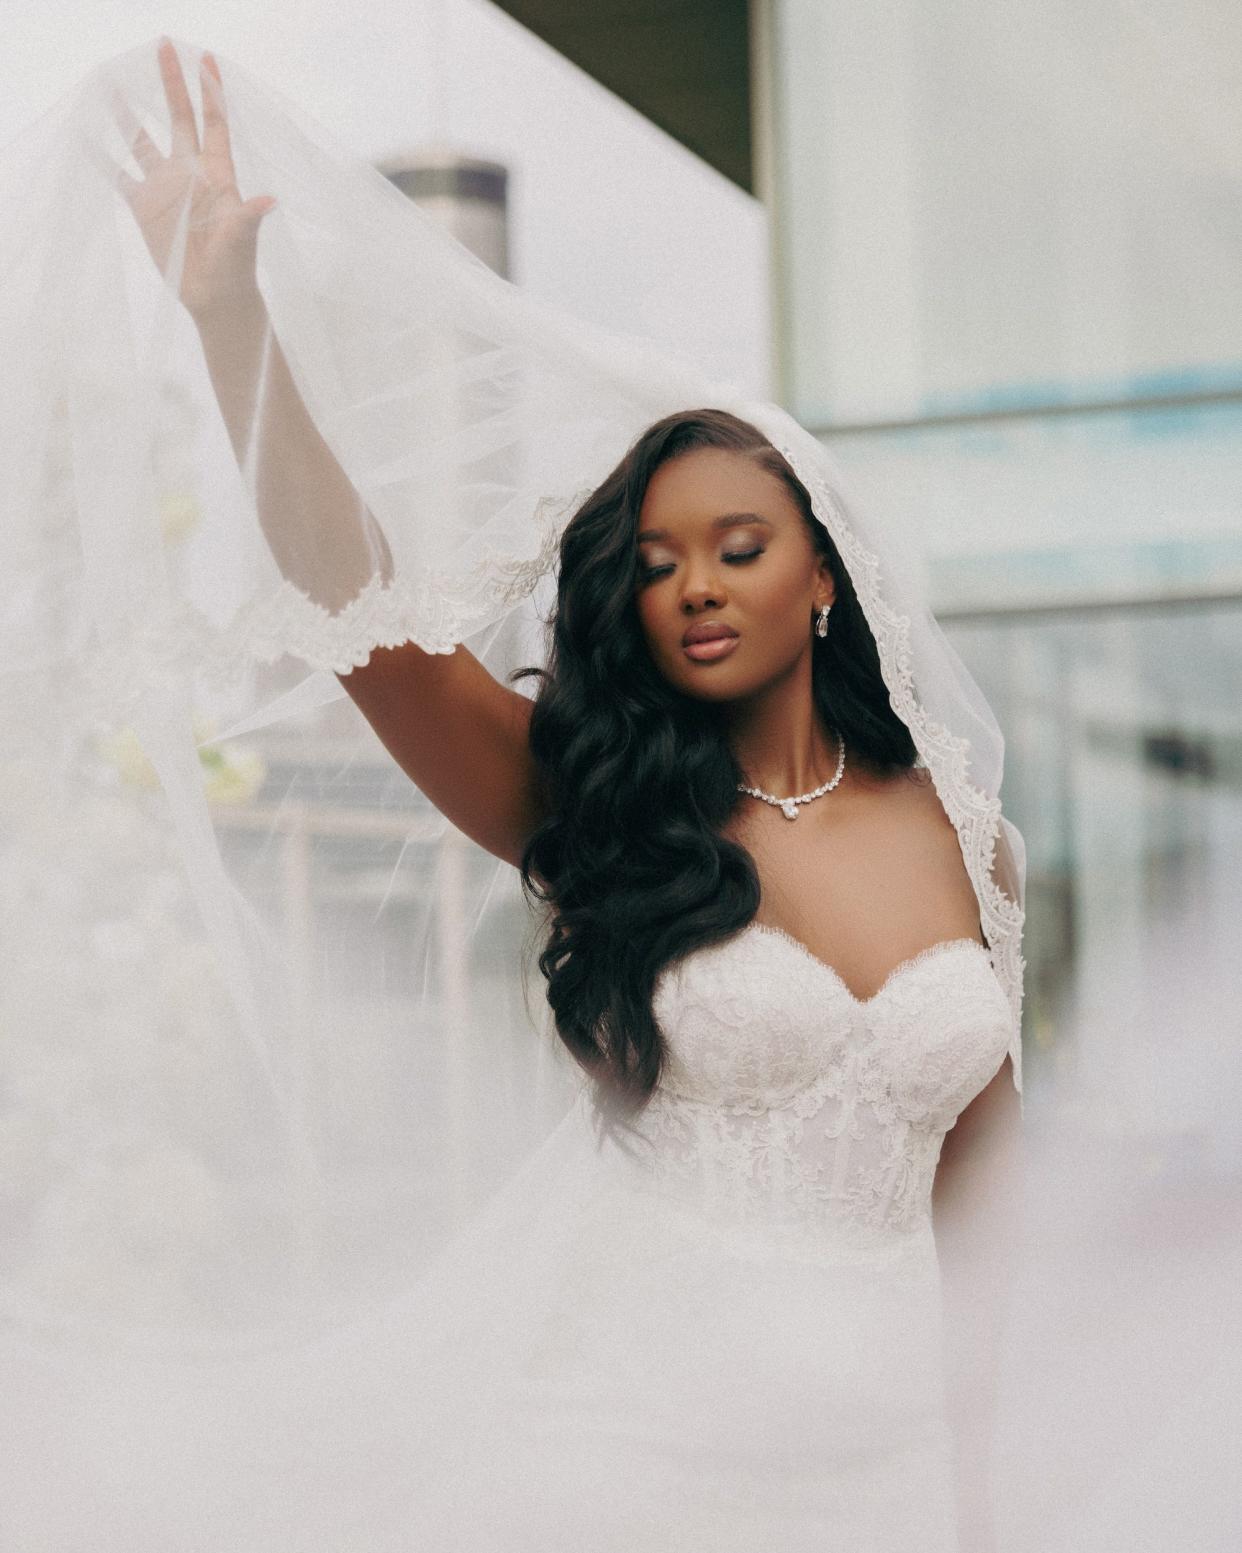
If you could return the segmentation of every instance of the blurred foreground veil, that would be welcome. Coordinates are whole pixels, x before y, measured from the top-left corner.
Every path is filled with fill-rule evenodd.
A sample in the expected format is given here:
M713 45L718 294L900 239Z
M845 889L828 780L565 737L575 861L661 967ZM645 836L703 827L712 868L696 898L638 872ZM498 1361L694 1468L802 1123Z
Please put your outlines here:
M233 161L241 194L276 197L258 232L258 284L297 389L353 491L326 528L292 509L260 522L255 495L273 430L269 351L259 353L249 429L235 447L217 410L197 331L177 297L192 208L174 210L161 274L110 170L127 159L115 94L162 149L169 143L164 92L152 43L107 61L0 153L0 337L8 384L0 404L0 918L4 1055L0 1086L5 1495L15 1548L345 1548L324 1526L353 1509L372 1549L406 1546L377 1510L405 1466L433 1448L435 1411L486 1379L499 1305L516 1324L555 1270L560 1209L592 1185L593 1132L581 1080L559 1050L531 964L541 924L521 899L516 873L455 833L386 756L336 679L380 646L469 647L498 678L543 660L560 531L645 426L671 412L711 404L752 420L788 458L841 552L877 641L885 679L958 833L1014 1028L1010 1056L1019 1085L1025 847L1000 808L1003 741L988 706L929 614L894 524L856 511L826 450L789 418L644 341L598 332L526 298L468 254L383 177L236 65L222 60ZM1217 1357L1238 1338L1219 1299L1238 1271L1232 1243L1199 1244L1195 1266L1166 1251L1138 1181L1115 1178L1086 1132L1074 1152L1033 1130L1027 1180L1037 1200L1010 1334L995 1493L1014 1548L1223 1548L1225 1443L1239 1421ZM1199 1532L1155 1543L1150 1484L1155 1461L1181 1528L1197 1505ZM178 44L187 81L198 82L199 49ZM1196 1495L1175 1479L1196 1462Z

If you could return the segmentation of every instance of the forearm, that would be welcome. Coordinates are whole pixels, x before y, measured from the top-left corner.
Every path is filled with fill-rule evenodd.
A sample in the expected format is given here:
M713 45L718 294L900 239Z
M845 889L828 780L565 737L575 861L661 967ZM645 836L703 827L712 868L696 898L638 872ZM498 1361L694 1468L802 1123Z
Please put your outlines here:
M973 1253L959 1244L942 1260L946 1340L946 1379L948 1418L953 1441L956 1498L963 1553L989 1553L992 1545L993 1460L998 1418L999 1387L1005 1338L1012 1312L1013 1250L1000 1230L985 1248L978 1244Z
M385 537L324 440L301 398L259 292L244 301L233 301L227 309L195 320L213 388L240 468L252 477L257 513L265 538L282 573L323 607L333 612L347 605L376 573L390 581L393 562Z
M946 1402L954 1449L959 1526L963 1553L994 1553L992 1472L1003 1356L1013 1314L1013 1298L1024 1231L1025 1175L1019 1111L1006 1064L945 1137L933 1194L933 1208L944 1312Z

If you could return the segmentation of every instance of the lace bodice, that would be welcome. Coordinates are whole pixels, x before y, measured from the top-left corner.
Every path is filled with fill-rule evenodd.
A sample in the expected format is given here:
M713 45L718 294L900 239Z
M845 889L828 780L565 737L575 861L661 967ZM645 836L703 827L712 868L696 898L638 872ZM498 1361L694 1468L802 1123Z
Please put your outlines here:
M690 1197L707 1215L808 1231L831 1241L879 1243L929 1228L932 1181L945 1133L1000 1066L1010 1041L1012 1012L981 941L963 938L944 941L899 964L871 998L857 999L836 971L779 929L752 922L729 941L690 954L663 971L653 1005L668 1047L665 1074L639 1125L650 1145L642 1166L665 1188Z

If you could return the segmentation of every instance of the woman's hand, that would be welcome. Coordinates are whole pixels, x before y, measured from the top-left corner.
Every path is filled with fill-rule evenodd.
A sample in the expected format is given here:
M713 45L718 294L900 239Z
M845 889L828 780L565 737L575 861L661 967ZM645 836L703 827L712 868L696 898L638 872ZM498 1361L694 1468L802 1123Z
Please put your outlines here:
M111 167L118 186L133 213L153 260L196 322L219 312L250 305L257 297L256 253L259 222L277 201L266 195L241 201L233 167L221 76L214 55L205 52L202 58L203 133L201 146L193 107L175 47L167 38L158 47L159 66L171 120L170 155L162 155L121 95L114 95L113 107L119 127L143 175L136 180L118 166ZM182 225L186 226L179 278L169 272L170 256Z

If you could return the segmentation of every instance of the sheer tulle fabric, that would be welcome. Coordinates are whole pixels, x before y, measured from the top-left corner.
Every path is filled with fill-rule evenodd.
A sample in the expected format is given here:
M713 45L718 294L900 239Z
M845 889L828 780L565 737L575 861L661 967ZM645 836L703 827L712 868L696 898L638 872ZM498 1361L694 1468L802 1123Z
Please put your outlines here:
M878 643L885 680L958 833L987 941L994 1068L1007 1054L1020 1087L1025 846L999 806L1004 744L990 709L928 612L896 532L856 509L829 454L775 405L755 404L646 342L597 332L523 297L457 246L387 181L237 66L222 61L239 188L278 199L259 234L259 286L298 389L354 492L332 527L308 533L297 509L259 523L255 495L277 410L263 363L240 469L216 409L195 330L176 299L188 204L162 275L152 263L108 169L125 154L110 104L116 88L162 146L167 118L152 45L107 61L0 154L0 337L11 385L1 400L0 913L6 1043L0 1140L5 1166L3 1493L21 1547L244 1549L384 1547L815 1547L951 1549L937 1389L938 1295L929 1225L907 1278L783 1256L726 1288L719 1246L670 1203L654 1217L595 1139L579 1084L548 1029L528 951L539 935L509 869L462 840L387 759L335 676L406 639L439 653L464 642L499 676L542 659L557 539L573 509L653 419L708 404L752 419L788 457L843 555ZM1135 1352L1176 1354L1143 1397L1152 1449L1174 1409L1200 1460L1221 1438L1221 1367L1203 1368L1229 1255L1214 1244L1194 1273L1143 1232L1141 1183L1098 1180L1095 1138L1030 1137L1028 1251L1012 1335L994 1491L1016 1547L1106 1548L1159 1523L1107 1406L1128 1393ZM773 1413L774 1374L838 1373L843 1341L897 1357L871 1369L865 1398L833 1392L809 1433ZM1157 1311L1118 1288L1122 1249L1086 1231L1125 1220L1139 1227L1136 1257L1167 1272L1168 1300ZM1133 1324L1085 1321L1066 1339L1067 1290L1108 1287ZM1212 1477L1197 1504L1209 1549L1232 1511ZM679 1389L678 1351L693 1328L712 1357ZM1069 1453L1048 1375L1058 1403L1094 1413ZM784 1512L773 1539L771 1473L784 1461ZM1058 1502L1033 1503L1032 1471ZM189 80L199 51L180 45Z

